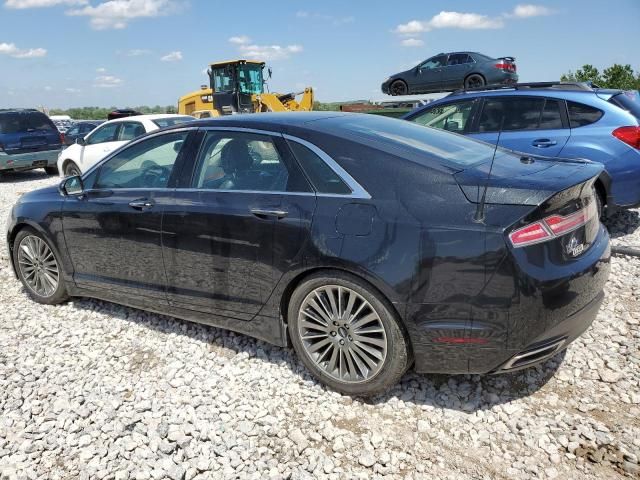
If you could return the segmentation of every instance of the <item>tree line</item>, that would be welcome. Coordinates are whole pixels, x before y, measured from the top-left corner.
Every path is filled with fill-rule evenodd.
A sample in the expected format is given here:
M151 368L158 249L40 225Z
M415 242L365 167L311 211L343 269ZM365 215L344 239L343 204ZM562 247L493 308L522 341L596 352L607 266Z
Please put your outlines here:
M585 64L574 72L570 71L562 75L560 81L587 82L591 82L599 87L626 90L640 90L640 72L635 72L629 64L623 65L615 64L605 69L601 72L591 64Z
M106 120L109 113L118 108L119 107L77 107L79 108L59 109L52 109L49 111L49 115L69 115L72 119L79 120ZM125 107L128 109L132 109L144 114L173 114L178 112L175 106L163 106L157 105L155 106L147 106Z

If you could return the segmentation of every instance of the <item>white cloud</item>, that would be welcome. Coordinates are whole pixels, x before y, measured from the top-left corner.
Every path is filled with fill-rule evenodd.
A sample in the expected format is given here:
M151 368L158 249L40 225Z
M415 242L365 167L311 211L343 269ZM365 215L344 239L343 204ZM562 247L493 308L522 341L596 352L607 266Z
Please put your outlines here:
M52 87L50 86L44 86L44 90L47 91L52 91Z
M174 51L160 58L161 61L166 62L172 62L179 61L183 59L183 56L181 51Z
M429 20L412 20L404 24L398 25L394 31L398 34L405 36L414 36L435 29L453 28L464 29L496 29L504 27L504 21L500 18L492 18L486 15L448 11L442 11Z
M94 87L103 88L111 88L120 86L123 82L120 78L110 75L103 75L96 77L94 83Z
M46 7L51 7L60 5L71 6L80 6L88 4L88 0L6 0L5 5L6 8L17 9L39 8Z
M296 11L296 17L299 18L311 19L324 21L332 23L334 26L338 26L354 22L356 18L352 16L338 17L331 15L324 14L305 11Z
M127 27L128 23L132 20L140 18L149 18L169 15L175 12L181 7L177 0L109 0L101 3L96 6L88 5L83 8L68 11L66 15L75 16L86 16L90 18L90 23L93 28L97 30L116 29L123 29Z
M151 51L146 49L132 49L126 52L125 51L125 55L131 57L135 57L140 56L147 55L151 54Z
M251 59L266 60L280 60L289 58L293 54L302 52L304 48L300 45L290 45L286 46L274 45L261 45L246 44L242 45L239 45L239 52L244 56Z
M420 47L424 46L424 41L420 39L412 38L406 38L401 41L401 45L405 47Z
M104 73L106 72L106 68L102 67L98 68L96 70L97 73Z
M73 94L75 93L79 93L80 91L79 89L73 88L65 88L65 92Z
M21 59L26 58L37 58L46 56L47 50L42 48L26 49L22 49L18 48L15 44L11 43L0 43L0 54L8 55L12 57Z
M241 36L233 36L228 39L229 42L233 44L241 45L243 44L247 44L251 42L251 40L248 36L244 35L239 35Z
M530 4L520 4L516 6L511 14L507 14L508 17L525 18L550 15L555 12L546 6Z

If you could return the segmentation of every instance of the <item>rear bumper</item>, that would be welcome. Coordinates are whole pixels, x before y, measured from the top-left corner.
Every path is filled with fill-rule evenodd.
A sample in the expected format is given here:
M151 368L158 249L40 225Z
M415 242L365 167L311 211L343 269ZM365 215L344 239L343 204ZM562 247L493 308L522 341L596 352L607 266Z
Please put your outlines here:
M567 348L569 344L585 332L594 321L604 298L604 292L601 291L594 299L577 312L571 315L536 339L526 348L514 355L496 369L492 373L506 373L534 366L552 357L559 352Z
M61 147L57 149L35 152L11 154L7 154L6 152L0 153L0 171L25 170L35 168L41 168L47 166L55 166L57 162L58 156L61 151Z

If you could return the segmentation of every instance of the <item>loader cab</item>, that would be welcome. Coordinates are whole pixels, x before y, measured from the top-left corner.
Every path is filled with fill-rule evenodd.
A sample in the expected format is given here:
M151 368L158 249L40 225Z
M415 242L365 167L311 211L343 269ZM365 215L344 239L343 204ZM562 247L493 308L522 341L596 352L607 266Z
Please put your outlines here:
M254 113L254 95L260 95L264 93L264 82L263 71L265 66L264 62L256 62L244 60L229 61L211 64L209 72L214 105L220 116L241 113Z

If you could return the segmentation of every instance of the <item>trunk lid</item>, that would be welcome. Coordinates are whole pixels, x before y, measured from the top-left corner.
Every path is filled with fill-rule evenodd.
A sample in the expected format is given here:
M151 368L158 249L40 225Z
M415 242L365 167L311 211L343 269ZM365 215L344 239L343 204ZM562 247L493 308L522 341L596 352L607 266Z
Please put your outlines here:
M492 162L485 162L453 174L468 201L479 204L485 184L488 185L485 201L486 204L521 205L537 206L555 194L566 189L599 176L604 167L600 164L581 159L562 159L519 155L503 150L498 149L489 180L488 177Z

